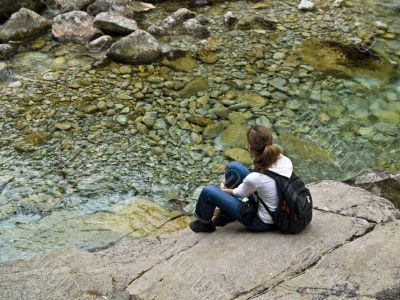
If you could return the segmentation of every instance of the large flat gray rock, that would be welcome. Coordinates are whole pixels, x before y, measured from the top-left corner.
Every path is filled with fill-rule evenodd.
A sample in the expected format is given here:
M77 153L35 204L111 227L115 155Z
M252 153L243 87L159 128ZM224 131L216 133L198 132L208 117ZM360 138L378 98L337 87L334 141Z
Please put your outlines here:
M0 266L0 299L237 299L257 298L262 299L333 299L373 297L380 299L398 299L400 292L398 281L400 258L398 251L400 244L400 221L396 219L398 213L390 202L357 188L331 181L324 181L310 186L316 206L313 223L300 235L284 235L277 233L249 233L237 222L209 234L196 234L187 229L163 235L151 235L134 240L126 238L111 248L94 253L73 249L61 249L24 261L11 262Z
M248 291L264 285L268 286L276 284L290 275L294 275L318 261L323 254L332 250L339 246L347 240L365 233L371 226L367 221L355 218L342 217L338 215L316 212L314 222L303 234L294 236L284 235L277 233L260 234L248 233L238 224L233 224L205 237L193 247L174 256L153 268L131 283L128 288L129 293L141 299L226 299L235 298Z
M400 222L397 221L379 225L370 233L352 242L347 244L328 255L313 268L277 286L271 290L255 299L343 299L347 298L358 299L383 299L388 300L400 299L400 283L399 279L400 261L399 255L400 243Z
M343 215L366 219L367 220L376 223L390 221L400 217L399 212L390 201L381 197L375 195L363 189L356 187L352 187L344 183L327 180L314 184L310 184L309 187L314 200L314 207L317 209L329 212L337 213Z

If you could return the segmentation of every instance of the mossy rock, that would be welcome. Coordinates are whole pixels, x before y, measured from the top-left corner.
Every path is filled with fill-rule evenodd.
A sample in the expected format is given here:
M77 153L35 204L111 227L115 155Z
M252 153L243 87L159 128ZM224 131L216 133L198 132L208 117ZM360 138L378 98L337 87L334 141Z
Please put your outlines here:
M285 153L289 155L289 156L293 156L305 162L314 161L332 161L333 159L331 153L324 150L319 147L312 142L293 135L289 133L282 133L280 136L280 141L284 149Z
M234 124L244 124L252 117L252 113L248 111L244 112L233 112L228 115L228 119Z
M201 77L198 77L189 82L183 89L178 92L178 96L180 97L187 98L197 95L198 92L204 91L208 89L209 85L207 80Z
M221 135L221 142L224 148L245 148L247 141L246 136L247 132L247 128L241 125L237 124L233 124L224 130Z
M214 138L221 134L224 130L224 126L222 122L220 121L219 121L208 125L204 130L203 132L203 136L206 138Z
M253 161L249 152L246 150L239 148L231 148L233 149L229 149L224 152L224 155L228 158L241 163L246 166L251 166L253 163Z
M359 80L364 81L367 79L378 81L382 84L388 83L394 75L394 68L383 54L378 53L371 49L364 49L358 45L354 45L333 41L317 39L308 39L298 48L298 52L305 63L310 65L318 71L336 75L344 75Z
M378 120L383 122L392 124L397 125L400 121L400 114L394 111L375 111L373 114Z
M219 58L217 54L214 52L210 50L204 48L200 48L198 52L197 53L198 58L203 62L211 64L213 64L217 62Z
M243 103L247 103L249 106L253 108L258 107L262 107L266 105L268 103L267 99L256 93L250 92L242 92L238 98L239 102Z
M25 136L19 140L14 143L13 145L16 150L23 152L29 152L33 151L39 146L43 145L50 135L48 132L34 132Z
M176 59L169 59L166 57L163 58L161 62L162 64L171 68L175 70L175 71L190 72L197 68L198 64L197 63L192 57L188 56L183 56L185 57L180 57Z

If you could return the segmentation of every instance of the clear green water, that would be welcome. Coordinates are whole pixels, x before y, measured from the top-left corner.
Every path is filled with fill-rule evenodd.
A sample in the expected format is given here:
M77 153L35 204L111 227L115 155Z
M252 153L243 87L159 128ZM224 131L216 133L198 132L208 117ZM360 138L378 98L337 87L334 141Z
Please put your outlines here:
M99 64L102 55L88 53L83 47L76 45L59 45L48 37L35 42L9 61L2 61L0 67L13 69L13 79L1 81L0 112L0 262L27 257L62 246L72 246L90 249L105 246L121 237L119 233L92 221L105 212L113 214L117 208L143 196L169 206L176 202L190 213L202 184L217 182L227 161L218 139L204 137L204 128L190 121L192 117L222 122L225 127L238 120L228 118L227 114L236 111L250 114L243 127L267 118L287 155L293 159L297 170L307 182L325 179L345 180L369 168L378 168L400 173L399 121L400 115L400 26L399 22L400 8L396 1L348 1L352 7L333 8L316 0L318 10L302 14L296 10L297 1L276 2L259 1L266 6L254 10L254 2L232 1L197 10L213 34L207 41L201 41L185 36L173 36L160 39L164 48L187 50L194 57L200 45L212 50L220 57L216 64L206 64L197 59L198 66L191 72L173 72L157 64L125 71L122 64L110 63ZM333 40L342 39L357 43L359 36L374 37L373 49L387 57L394 71L389 80L362 75L346 76L340 73L319 72L300 60L293 58L299 46L309 37ZM275 32L258 28L228 30L223 24L223 15L229 10L233 11L243 25L255 15L266 16L280 21ZM189 98L177 97L174 92L199 75L208 81L209 89ZM240 97L230 97L246 91L256 93L268 100L262 108L232 108L231 102L240 102ZM161 20L179 5L168 1L146 15L149 22ZM159 121L147 132L141 132L139 124L144 114ZM32 146L32 132L46 132L47 139ZM100 111L88 113L81 108L92 104L106 107ZM377 20L387 23L389 30L381 32L372 24ZM7 85L18 80L22 85L13 89ZM129 121L122 126L117 119L123 115ZM282 86L275 83L277 78L286 80ZM225 107L225 114L216 113ZM262 48L262 56L256 53Z

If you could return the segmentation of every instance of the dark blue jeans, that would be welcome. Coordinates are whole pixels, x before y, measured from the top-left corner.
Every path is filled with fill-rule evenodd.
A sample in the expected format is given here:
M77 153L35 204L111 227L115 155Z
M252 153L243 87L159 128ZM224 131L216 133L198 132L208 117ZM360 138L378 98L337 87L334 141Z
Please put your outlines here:
M202 191L199 197L195 210L195 214L198 219L204 222L210 222L213 216L216 207L220 208L223 214L231 217L239 221L250 231L262 232L276 230L276 225L264 223L258 216L253 220L250 223L243 220L240 215L241 200L223 191L219 187L212 185L207 185ZM237 162L230 162L227 166L225 172L225 186L231 189L235 188L242 183L244 179L250 172L245 166ZM254 196L250 195L249 201L255 201Z

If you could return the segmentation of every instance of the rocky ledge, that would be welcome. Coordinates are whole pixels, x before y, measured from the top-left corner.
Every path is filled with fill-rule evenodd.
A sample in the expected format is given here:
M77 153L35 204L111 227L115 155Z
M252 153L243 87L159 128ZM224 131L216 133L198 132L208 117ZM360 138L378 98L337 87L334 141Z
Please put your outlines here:
M400 214L391 202L360 188L333 181L323 181L309 185L315 200L314 221L301 235L284 235L277 233L258 234L246 232L240 224L234 223L211 234L195 234L187 229L161 235L152 233L136 240L124 239L112 247L101 251L91 252L75 249L62 249L39 256L30 260L12 262L0 266L0 299L235 299L328 299L354 298L361 299L400 299L400 288L398 280L400 264ZM163 226L170 226L178 219L172 219Z

